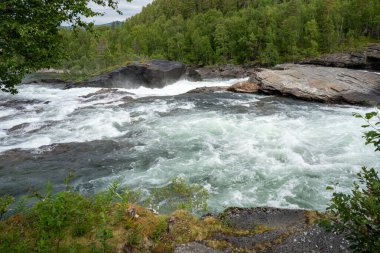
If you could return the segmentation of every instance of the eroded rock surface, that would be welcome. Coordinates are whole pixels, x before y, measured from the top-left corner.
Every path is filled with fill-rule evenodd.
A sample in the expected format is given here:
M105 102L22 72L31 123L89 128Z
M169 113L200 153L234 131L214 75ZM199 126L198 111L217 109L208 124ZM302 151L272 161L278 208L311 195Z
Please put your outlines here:
M239 82L229 87L227 90L228 91L240 93L256 93L259 91L259 87L257 83L256 82L244 81L243 82Z
M144 63L135 62L115 70L109 73L92 78L77 85L82 87L84 86L110 88L135 88L140 86L144 86L150 88L161 88L167 85L178 81L185 72L185 65L179 62L160 60L154 60ZM66 87L69 88L76 87L76 85Z
M380 74L372 72L339 68L332 68L306 65L286 64L277 66L275 69L265 69L254 74L249 81L253 83L257 83L261 92L268 94L276 94L293 97L305 100L333 103L343 103L369 105L380 104Z

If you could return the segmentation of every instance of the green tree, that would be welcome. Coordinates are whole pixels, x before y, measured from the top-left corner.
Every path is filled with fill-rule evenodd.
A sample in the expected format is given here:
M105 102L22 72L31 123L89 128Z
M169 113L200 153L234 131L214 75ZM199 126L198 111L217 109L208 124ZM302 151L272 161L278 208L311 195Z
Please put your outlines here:
M61 36L59 32L59 27L64 21L76 27L80 27L90 29L93 24L83 22L82 17L92 17L101 14L94 11L88 6L91 2L117 10L118 6L118 0L80 0L66 1L52 0L48 1L42 0L34 0L30 1L20 0L4 0L0 4L0 90L13 93L18 92L15 87L27 73L43 68L48 68L58 63L64 53L61 46Z

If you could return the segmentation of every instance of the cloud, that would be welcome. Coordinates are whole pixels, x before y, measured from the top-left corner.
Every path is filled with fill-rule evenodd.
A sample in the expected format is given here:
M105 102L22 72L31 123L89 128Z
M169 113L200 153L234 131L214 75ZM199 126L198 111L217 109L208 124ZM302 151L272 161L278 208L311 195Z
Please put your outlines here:
M109 23L115 21L123 21L127 18L132 16L140 12L141 12L142 8L153 1L154 0L133 0L132 2L128 2L124 0L118 0L119 2L119 8L123 13L123 15L120 15L110 8L106 7L100 6L94 3L90 3L89 5L90 9L91 7L94 11L102 13L105 15L86 19L83 20L90 22L92 21L96 24L102 24Z

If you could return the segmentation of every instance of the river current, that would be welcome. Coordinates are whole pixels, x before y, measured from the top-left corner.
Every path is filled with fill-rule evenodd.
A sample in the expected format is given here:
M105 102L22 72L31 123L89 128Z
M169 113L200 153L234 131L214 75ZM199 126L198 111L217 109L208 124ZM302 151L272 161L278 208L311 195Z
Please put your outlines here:
M97 88L77 88L65 90L53 86L31 85L19 86L19 94L14 96L0 92L0 194L12 194L18 196L25 194L31 189L41 189L48 180L59 186L69 171L74 171L76 175L73 184L77 190L90 193L103 189L116 180L133 188L139 188L144 191L169 184L172 178L180 176L188 182L201 184L210 191L209 207L213 211L219 211L228 206L267 206L324 210L332 193L325 188L336 184L336 190L349 192L356 174L363 165L379 167L380 161L372 146L365 146L362 136L362 120L352 117L353 112L365 113L371 109L352 106L340 106L300 101L281 97L223 92L191 94L183 94L196 87L230 85L237 80L223 81L214 80L206 82L179 81L162 89L141 88L132 90L122 89L104 92Z

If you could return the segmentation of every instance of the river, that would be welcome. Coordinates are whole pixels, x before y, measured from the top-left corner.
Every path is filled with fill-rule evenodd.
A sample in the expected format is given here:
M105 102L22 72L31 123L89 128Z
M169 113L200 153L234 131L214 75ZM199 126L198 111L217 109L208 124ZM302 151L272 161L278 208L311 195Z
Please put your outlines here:
M219 211L228 206L267 206L324 210L332 193L325 187L337 183L336 190L349 192L356 174L362 165L379 166L380 162L372 146L365 146L362 136L361 120L353 117L352 112L365 113L371 109L361 107L329 105L295 100L281 97L221 92L210 94L182 94L195 87L229 85L237 80L221 81L214 80L205 82L180 81L160 89L141 88L132 90L122 89L117 91L99 92L100 88L77 88L65 90L53 86L33 85L19 86L19 95L0 93L0 194L24 195L31 189L41 189L48 180L62 188L63 179L71 170L77 174L73 182L75 189L87 193L92 193L105 188L116 179L123 184L146 191L169 184L172 178L180 176L188 182L202 184L210 193L209 206L212 211Z

